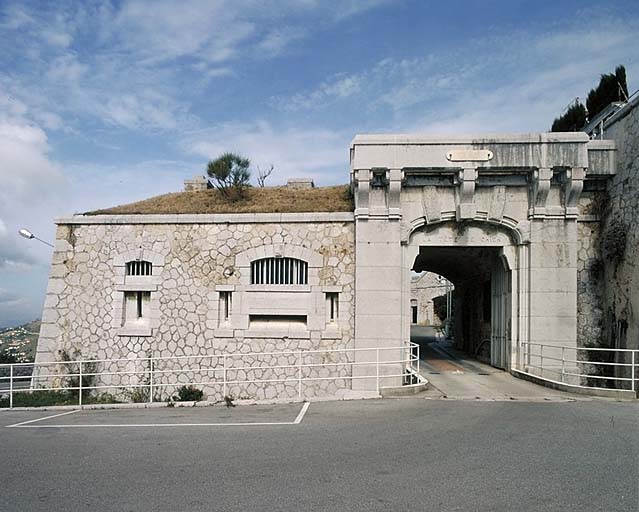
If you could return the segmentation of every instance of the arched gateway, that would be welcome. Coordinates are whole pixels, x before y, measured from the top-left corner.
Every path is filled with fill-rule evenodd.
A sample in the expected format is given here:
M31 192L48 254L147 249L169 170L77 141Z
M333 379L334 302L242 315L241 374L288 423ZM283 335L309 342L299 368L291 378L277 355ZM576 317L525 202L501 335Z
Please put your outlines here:
M355 312L355 347L395 347L410 338L410 271L434 271L454 282L457 296L455 333L464 349L476 352L489 343L491 364L504 370L520 367L523 344L539 342L575 348L577 340L577 314L578 222L582 222L589 195L605 187L605 180L614 174L614 146L606 141L592 141L584 133L451 138L391 135L364 135L355 137L351 146L351 180L355 198L356 241Z
M471 354L479 353L504 370L523 369L537 342L550 346L537 366L550 369L554 355L575 347L589 330L586 305L597 302L596 287L584 286L597 264L596 243L607 179L615 173L614 142L590 139L582 133L450 138L390 135L357 136L350 147L351 185L355 204L344 200L340 212L313 211L309 198L303 213L220 213L203 206L198 214L186 214L195 198L207 197L206 179L202 189L173 196L169 204L159 197L152 212L138 204L57 220L58 227L36 358L36 375L49 375L40 368L61 367L61 358L100 360L100 388L121 391L122 386L144 386L152 400L170 397L182 375L205 364L217 369L212 382L209 374L192 373L190 383L202 386L210 399L222 399L228 394L261 398L346 395L401 384L411 318L411 272L429 270L444 276L455 285L454 341ZM303 194L321 204L338 198L332 188ZM292 187L262 191L269 197L301 198ZM132 378L129 369L120 364L140 366Z

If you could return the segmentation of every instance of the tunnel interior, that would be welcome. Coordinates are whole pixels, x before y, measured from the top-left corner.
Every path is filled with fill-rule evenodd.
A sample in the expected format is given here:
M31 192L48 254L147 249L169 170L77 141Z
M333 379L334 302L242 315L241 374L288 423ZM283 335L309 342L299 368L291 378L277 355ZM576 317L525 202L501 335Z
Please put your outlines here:
M411 271L418 272L429 271L443 276L454 284L451 329L454 346L468 355L490 364L495 364L495 357L491 358L491 344L495 344L495 331L493 323L502 322L505 317L505 311L495 311L496 308L507 309L506 301L496 300L494 274L504 268L500 258L500 247L475 247L421 246ZM510 280L506 280L509 288ZM498 366L503 367L503 362Z

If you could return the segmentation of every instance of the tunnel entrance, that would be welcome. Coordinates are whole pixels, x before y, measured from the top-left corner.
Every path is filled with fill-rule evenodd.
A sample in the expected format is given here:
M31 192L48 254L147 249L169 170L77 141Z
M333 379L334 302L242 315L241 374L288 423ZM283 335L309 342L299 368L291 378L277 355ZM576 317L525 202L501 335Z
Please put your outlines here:
M491 246L456 247L452 246L420 246L411 269L413 273L430 272L440 275L452 283L452 299L448 303L450 308L448 322L447 333L452 340L454 347L472 357L498 368L506 370L510 367L511 347L512 275L501 247Z
M457 222L453 219L430 224L414 225L404 245L403 258L406 291L412 274L426 271L440 275L453 284L451 334L455 349L499 369L509 370L516 365L519 356L518 341L526 338L528 319L527 247L522 243L517 231L502 224L495 224L488 221ZM404 335L410 337L410 293L405 293L404 298L405 324Z

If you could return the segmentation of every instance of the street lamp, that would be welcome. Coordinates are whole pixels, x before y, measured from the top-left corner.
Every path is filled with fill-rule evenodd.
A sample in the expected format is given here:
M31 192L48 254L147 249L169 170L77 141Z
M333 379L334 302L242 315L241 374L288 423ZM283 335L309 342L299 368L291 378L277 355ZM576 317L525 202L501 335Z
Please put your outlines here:
M27 239L35 239L53 248L54 246L50 243L43 240L37 237L32 233L28 230L23 228L18 231L19 235Z

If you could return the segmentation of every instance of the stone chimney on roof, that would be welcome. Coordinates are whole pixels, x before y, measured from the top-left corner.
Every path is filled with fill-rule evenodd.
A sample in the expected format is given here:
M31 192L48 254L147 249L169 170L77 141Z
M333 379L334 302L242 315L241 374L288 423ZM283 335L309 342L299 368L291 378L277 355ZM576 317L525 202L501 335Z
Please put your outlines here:
M287 182L287 187L294 189L309 189L315 187L313 179L309 178L289 178Z
M205 190L213 187L209 181L206 177L199 175L195 175L192 179L188 179L184 180L184 191L200 191Z

